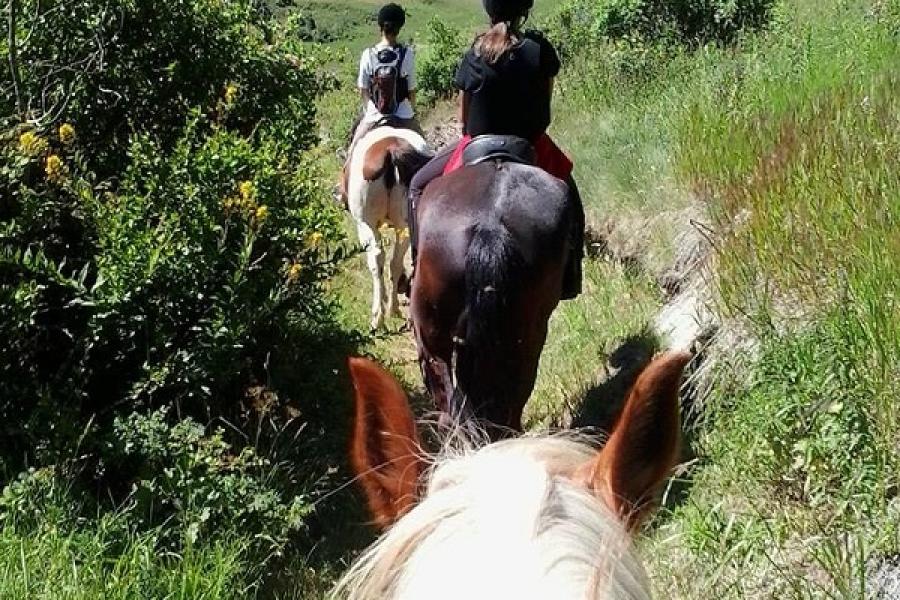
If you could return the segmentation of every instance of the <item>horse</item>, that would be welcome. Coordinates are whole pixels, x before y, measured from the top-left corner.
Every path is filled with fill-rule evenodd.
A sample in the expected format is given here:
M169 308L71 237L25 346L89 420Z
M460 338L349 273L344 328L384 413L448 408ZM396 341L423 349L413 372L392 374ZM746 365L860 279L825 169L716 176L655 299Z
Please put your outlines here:
M410 299L410 314L418 349L418 357L425 384L439 411L456 418L474 416L490 424L496 436L507 430L520 431L522 411L534 387L540 355L546 340L549 318L561 298L564 268L572 250L569 240L575 217L566 184L533 165L490 159L479 164L469 165L435 180L426 187L416 210L418 248Z
M375 522L385 533L355 561L334 589L331 597L351 600L492 599L497 598L579 600L650 599L649 583L630 541L651 508L678 455L680 424L678 396L683 369L691 357L686 353L666 353L654 359L639 375L602 450L575 436L528 436L461 448L430 459L421 448L415 422L406 394L393 377L367 359L351 358L349 366L354 389L355 417L351 435L350 460Z
M407 191L412 175L432 157L424 137L411 130L384 126L372 130L361 138L353 147L342 172L341 189L348 208L355 222L360 243L365 249L367 262L373 283L373 294L370 326L374 331L383 325L385 313L400 317L398 294L408 281L403 262L410 243L406 234L408 224ZM389 291L385 289L383 278L384 262L380 228L384 223L393 227L396 237L390 266L391 286Z

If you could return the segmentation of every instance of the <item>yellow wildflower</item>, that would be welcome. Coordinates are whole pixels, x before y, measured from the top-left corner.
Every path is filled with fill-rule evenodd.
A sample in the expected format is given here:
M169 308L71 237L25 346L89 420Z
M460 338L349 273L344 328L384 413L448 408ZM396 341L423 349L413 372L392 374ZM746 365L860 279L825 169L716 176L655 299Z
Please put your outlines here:
M309 237L308 241L309 245L314 247L319 245L322 241L324 239L324 235L318 231L314 231Z
M19 136L19 146L22 153L28 156L36 157L44 153L47 149L48 145L47 141L38 135L31 131L26 131Z
M255 187L253 181L246 180L239 183L238 188L239 193L242 198L246 199L251 198L255 196Z
M269 215L269 210L266 205L262 205L257 208L255 212L255 216L257 221L261 222L265 220Z
M75 139L75 128L69 123L64 123L58 128L58 133L60 141L65 145L70 145Z
M224 99L226 104L230 105L234 103L237 98L239 90L238 86L234 83L230 83L225 86Z
M58 155L53 154L46 158L45 172L48 179L53 182L59 182L65 179L67 172L66 166Z
M299 279L303 269L301 265L297 263L293 263L289 268L287 274L287 280L292 283Z

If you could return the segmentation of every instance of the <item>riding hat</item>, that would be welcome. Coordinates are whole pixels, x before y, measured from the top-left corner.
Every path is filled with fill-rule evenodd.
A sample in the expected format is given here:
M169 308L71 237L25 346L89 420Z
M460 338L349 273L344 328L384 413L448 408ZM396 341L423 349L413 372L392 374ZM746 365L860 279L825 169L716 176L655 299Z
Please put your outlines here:
M511 21L526 16L534 4L534 0L482 0L484 9L494 22L507 21Z
M379 10L377 19L378 25L383 27L385 23L390 23L398 27L402 27L405 23L406 15L404 9L399 5L395 3L390 3L385 5Z

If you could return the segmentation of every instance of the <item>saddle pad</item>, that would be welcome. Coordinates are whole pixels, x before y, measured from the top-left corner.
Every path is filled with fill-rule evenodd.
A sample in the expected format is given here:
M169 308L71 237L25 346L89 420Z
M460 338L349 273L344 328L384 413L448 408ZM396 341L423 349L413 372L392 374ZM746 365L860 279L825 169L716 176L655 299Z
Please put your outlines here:
M536 159L535 165L555 177L565 182L569 180L574 166L572 162L560 148L553 141L546 133L537 139L534 145ZM467 146L472 140L471 136L466 135L461 139L442 173L446 175L464 166L463 155Z

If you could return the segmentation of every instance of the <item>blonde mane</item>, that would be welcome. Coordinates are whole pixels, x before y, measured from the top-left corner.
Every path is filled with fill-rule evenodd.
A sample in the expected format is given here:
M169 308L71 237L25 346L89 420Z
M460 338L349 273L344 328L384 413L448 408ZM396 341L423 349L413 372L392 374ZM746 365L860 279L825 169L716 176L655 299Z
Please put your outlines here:
M596 456L596 448L571 437L522 437L475 448L456 442L456 450L444 452L429 471L424 497L357 560L332 593L332 597L350 600L499 600L505 598L579 600L643 600L651 598L646 576L633 551L630 537L618 518L596 496L570 478L577 468Z

